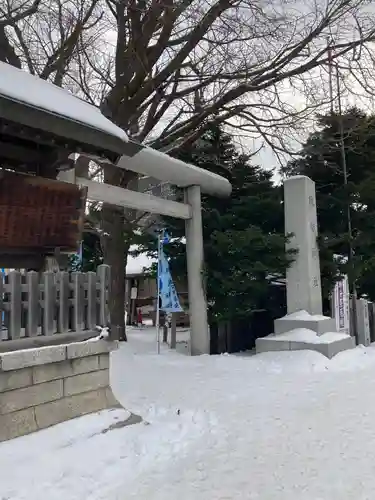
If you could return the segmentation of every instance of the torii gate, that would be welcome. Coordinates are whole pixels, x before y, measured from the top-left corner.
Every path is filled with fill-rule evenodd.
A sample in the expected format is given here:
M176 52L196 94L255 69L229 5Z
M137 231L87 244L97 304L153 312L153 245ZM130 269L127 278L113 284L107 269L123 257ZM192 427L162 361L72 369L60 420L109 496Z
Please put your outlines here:
M11 120L17 104L22 104L17 120L30 129L35 128L49 132L56 132L72 141L65 147L69 151L76 140L85 145L85 149L81 153L103 162L108 161L120 168L147 175L162 181L166 181L185 189L185 202L181 203L77 177L71 163L59 164L59 179L87 187L87 197L91 200L177 218L185 219L189 306L191 331L190 335L191 355L209 353L209 337L206 300L204 291L202 274L204 258L203 249L201 203L201 192L220 197L228 197L231 192L231 186L228 180L218 175L170 157L165 154L130 140L124 131L103 116L97 109L64 90L36 77L12 67L4 63L0 63L0 116ZM13 108L7 116L10 104ZM27 114L23 108L28 108Z
M202 229L201 200L201 192L223 197L230 195L231 186L228 180L223 177L173 158L156 150L128 141L127 146L131 146L127 152L135 154L124 155L118 160L117 167L151 176L162 181L167 181L185 189L185 203L162 199L155 196L97 182L80 177L75 177L74 169L60 173L61 180L72 182L88 188L87 198L92 200L162 215L179 218L185 220L186 246L190 324L190 339L191 355L209 353L210 349L209 334L207 318L207 307L202 275L204 259Z

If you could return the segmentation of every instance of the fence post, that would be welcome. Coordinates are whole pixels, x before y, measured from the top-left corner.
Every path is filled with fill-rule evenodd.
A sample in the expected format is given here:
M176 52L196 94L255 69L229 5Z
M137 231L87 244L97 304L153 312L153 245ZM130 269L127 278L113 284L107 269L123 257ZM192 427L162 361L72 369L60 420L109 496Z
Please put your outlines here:
M108 312L108 304L110 289L110 267L107 265L100 265L97 269L100 287L99 294L99 322L100 326L106 326L109 324L110 320Z
M21 328L22 300L22 290L21 273L17 271L11 271L9 274L10 307L9 320L9 339L16 339L20 338Z
M39 277L38 273L34 271L29 271L26 276L27 281L26 285L27 291L27 314L26 331L25 333L27 337L32 337L37 336L38 332L39 314Z
M97 278L96 273L92 272L88 272L87 275L87 316L86 325L88 330L94 329L97 324L97 287L96 289L97 283Z
M57 329L59 333L66 333L69 329L69 316L70 306L69 297L70 293L69 282L69 273L65 271L58 272L59 299L58 308L58 316Z
M47 271L43 273L43 290L44 294L43 309L43 324L42 329L43 335L48 336L54 334L55 305L56 302L55 297L55 275L52 271Z
M83 277L83 273L79 272L73 272L72 275L73 297L73 330L77 332L82 331L84 327L84 296Z

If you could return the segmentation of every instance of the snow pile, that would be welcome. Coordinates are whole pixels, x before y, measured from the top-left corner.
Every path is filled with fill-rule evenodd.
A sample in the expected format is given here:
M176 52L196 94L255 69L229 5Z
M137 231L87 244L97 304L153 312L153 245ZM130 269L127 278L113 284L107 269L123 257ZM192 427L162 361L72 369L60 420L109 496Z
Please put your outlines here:
M276 341L280 340L281 341L294 341L310 343L318 344L322 343L325 344L330 343L350 337L349 335L335 332L327 332L319 336L313 330L305 328L297 328L285 333L275 335L273 338Z
M65 90L26 72L0 61L0 95L1 95L26 104L70 119L92 127L117 137L127 142L128 138L125 132L103 116L99 110L93 106L87 103Z
M106 326L104 327L100 325L96 325L95 329L99 334L99 335L95 337L90 338L85 342L91 342L101 340L105 340L109 339L110 334L109 329L110 328ZM125 321L126 319L126 314L125 316Z
M329 365L329 371L347 371L370 370L375 370L375 346L366 347L361 345L356 348L351 350L341 352L336 355L331 361Z
M284 319L288 320L291 319L305 321L323 321L331 318L328 317L323 315L312 315L306 311L305 310L302 310L295 312L287 315L280 319Z
M155 330L147 329L140 332L134 329L128 332L130 341L111 355L111 377L115 396L147 422L102 432L112 424L123 420L121 411L105 412L73 421L0 445L0 498L10 500L39 500L47 495L48 500L177 500L345 500L373 498L375 486L374 462L375 456L375 409L371 396L375 389L375 348L358 348L341 353L329 360L316 352L304 351L269 352L253 356L203 356L191 358L173 353L163 346L161 355L155 354Z

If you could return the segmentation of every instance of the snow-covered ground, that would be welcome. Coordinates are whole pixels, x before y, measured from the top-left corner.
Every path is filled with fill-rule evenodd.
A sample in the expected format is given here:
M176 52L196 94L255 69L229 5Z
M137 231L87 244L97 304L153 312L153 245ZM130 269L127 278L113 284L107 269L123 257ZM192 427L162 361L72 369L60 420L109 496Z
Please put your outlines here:
M145 422L101 433L112 424L126 418L127 413L119 410L101 412L5 443L0 443L0 500L129 500L232 500L237 499L286 500L356 500L373 499L375 488L375 406L372 399L375 389L375 347L360 348L342 353L330 360L315 352L300 351L262 354L255 356L204 356L193 358L169 351L164 346L161 355L156 355L154 330L145 328L142 332L133 329L128 342L112 355L112 383L114 392L127 409L142 416Z

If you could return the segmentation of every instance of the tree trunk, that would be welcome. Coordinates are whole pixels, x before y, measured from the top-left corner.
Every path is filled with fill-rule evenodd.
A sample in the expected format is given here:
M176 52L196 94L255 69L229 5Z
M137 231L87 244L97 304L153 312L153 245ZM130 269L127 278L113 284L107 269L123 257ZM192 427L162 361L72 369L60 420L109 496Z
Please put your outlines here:
M127 246L124 231L124 218L122 213L118 209L104 205L103 210L103 222L104 230L107 234L105 235L104 256L104 262L111 266L111 289L109 302L110 320L112 334L114 339L122 340L126 341L125 324L125 277Z
M111 292L109 304L111 329L112 330L113 338L126 341L125 312L125 288L126 266L127 257L130 244L131 234L127 234L124 213L124 209L104 204L102 210L104 235L103 246L104 262L111 266ZM109 165L105 167L104 178L104 183L122 187L126 187L136 174L113 167Z

